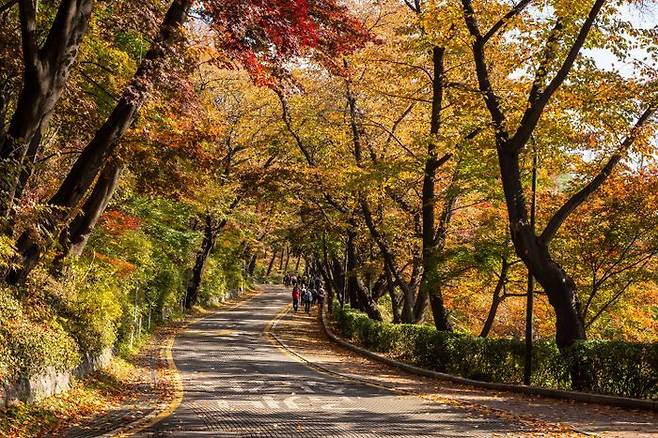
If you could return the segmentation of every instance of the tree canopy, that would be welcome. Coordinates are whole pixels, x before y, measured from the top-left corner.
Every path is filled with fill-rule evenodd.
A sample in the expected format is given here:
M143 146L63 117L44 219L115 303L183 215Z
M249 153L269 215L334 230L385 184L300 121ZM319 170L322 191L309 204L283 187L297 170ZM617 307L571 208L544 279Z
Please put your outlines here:
M107 344L127 337L129 303L162 317L214 299L218 290L240 287L249 278L276 278L287 272L313 272L321 277L335 299L367 313L373 319L412 324L431 324L438 330L493 337L523 337L528 275L536 279L536 337L554 339L561 349L587 338L658 342L656 109L658 104L656 7L643 1L488 0L402 1L303 0L283 1L150 0L145 2L76 0L47 1L7 0L0 4L0 260L4 289L22 304L60 302L44 317L37 312L28 317L47 319L53 328L74 305L85 306L93 321L78 316L80 326L97 326ZM93 303L94 284L102 297Z

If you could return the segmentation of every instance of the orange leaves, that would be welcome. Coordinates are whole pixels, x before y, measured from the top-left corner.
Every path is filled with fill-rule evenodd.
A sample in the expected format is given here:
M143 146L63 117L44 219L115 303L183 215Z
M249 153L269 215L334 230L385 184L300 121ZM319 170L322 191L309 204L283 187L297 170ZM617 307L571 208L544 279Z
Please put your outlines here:
M121 277L127 277L137 269L133 264L120 259L115 258L104 255L100 253L95 253L95 257L99 260L104 262L113 267L117 270L117 274Z
M107 233L117 237L122 235L129 231L137 230L140 226L140 221L137 217L128 215L116 210L106 211L101 218L101 223Z

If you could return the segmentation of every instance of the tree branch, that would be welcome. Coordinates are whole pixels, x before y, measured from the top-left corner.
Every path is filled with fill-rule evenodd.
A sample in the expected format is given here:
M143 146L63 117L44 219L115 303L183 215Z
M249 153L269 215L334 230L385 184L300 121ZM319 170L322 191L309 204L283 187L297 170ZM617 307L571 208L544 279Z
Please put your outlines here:
M520 13L532 0L522 0L514 6L508 13L493 25L490 29L483 37L483 43L485 43L490 39L510 20Z
M574 64L606 0L596 0L593 5L575 40L563 62L552 81L547 85L546 89L542 92L538 90L530 93L529 107L524 114L518 129L511 140L511 147L515 149L520 149L526 144L540 119L545 108L553 95L566 79Z
M583 188L568 199L553 216L550 220L539 238L546 245L552 240L561 226L571 213L589 198L609 177L614 169L621 160L624 154L634 142L642 129L657 110L656 104L652 104L644 112L638 120L628 136L622 143L618 150L612 155L606 164L594 178Z
M39 61L38 54L39 51L36 39L37 26L36 17L36 12L32 0L19 0L19 15L21 28L22 48L25 68L27 73L31 74L36 73Z
M497 139L506 142L508 138L508 134L505 128L505 116L501 107L499 98L494 91L492 86L487 68L487 63L484 48L485 41L480 31L471 0L462 0L463 13L466 25L470 34L475 40L472 45L472 50L476 68L476 73L480 90L483 93L486 106L491 116Z
M281 104L282 110L282 118L286 127L289 132L293 137L299 149L304 156L307 162L310 166L315 167L316 165L315 161L306 147L301 138L296 131L292 128L292 124L289 113L289 109L287 100L284 95L282 91L276 90L275 92L279 98Z

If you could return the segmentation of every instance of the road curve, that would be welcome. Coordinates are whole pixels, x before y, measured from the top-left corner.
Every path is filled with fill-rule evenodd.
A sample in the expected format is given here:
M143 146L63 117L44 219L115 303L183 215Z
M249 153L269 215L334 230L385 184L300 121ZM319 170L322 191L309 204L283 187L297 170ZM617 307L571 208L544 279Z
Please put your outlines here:
M171 416L134 436L143 437L290 437L412 437L513 435L524 428L518 423L455 406L434 403L414 396L399 395L384 389L346 380L316 371L278 349L264 332L267 325L288 302L288 292L282 288L270 287L235 310L216 313L192 324L177 337L173 350L173 356L182 380L184 391L182 403Z

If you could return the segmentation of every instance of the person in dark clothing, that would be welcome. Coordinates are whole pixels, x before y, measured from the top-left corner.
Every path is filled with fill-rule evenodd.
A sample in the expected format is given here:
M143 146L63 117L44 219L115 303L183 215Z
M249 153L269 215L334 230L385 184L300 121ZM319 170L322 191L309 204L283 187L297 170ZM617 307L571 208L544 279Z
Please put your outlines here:
M310 312L312 299L312 295L310 290L306 289L304 289L302 297L302 299L304 306L304 310L308 315Z

